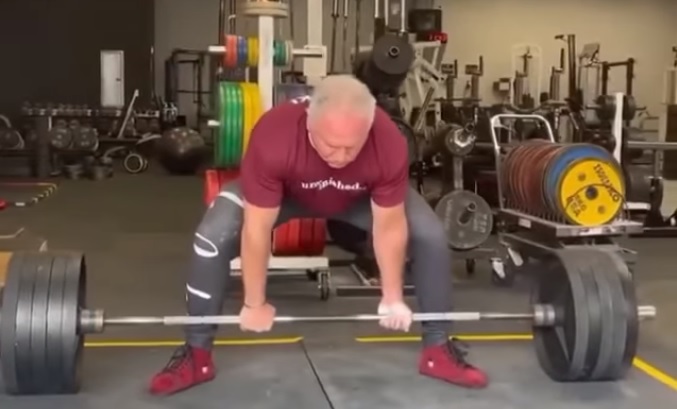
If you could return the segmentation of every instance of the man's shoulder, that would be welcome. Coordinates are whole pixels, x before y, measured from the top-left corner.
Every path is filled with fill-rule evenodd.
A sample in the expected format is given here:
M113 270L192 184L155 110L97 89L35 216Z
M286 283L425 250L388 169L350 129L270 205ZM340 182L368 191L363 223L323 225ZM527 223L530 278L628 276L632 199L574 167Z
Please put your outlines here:
M391 118L384 110L377 108L374 119L373 125L370 133L369 142L365 147L365 156L364 160L373 164L380 174L388 174L399 169L404 162L408 161L408 150L407 141L395 122Z
M259 118L253 130L252 138L264 139L268 142L288 140L295 137L299 131L299 127L303 125L303 119L306 114L305 108L296 104L286 102L275 106L266 112Z

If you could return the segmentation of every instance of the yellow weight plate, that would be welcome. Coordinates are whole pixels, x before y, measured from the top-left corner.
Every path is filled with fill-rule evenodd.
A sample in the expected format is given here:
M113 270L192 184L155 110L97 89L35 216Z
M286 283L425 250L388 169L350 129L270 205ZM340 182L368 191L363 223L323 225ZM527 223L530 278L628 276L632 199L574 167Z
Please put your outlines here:
M625 196L624 178L621 170L612 162L597 158L589 158L574 162L568 166L559 178L558 195L557 202L565 218L573 224L584 226L597 226L607 224L614 220L622 209Z
M255 90L254 96L255 95L254 101L255 99L256 114L254 118L254 123L256 124L264 112L264 109L261 98L260 90L257 84L252 84Z
M252 41L253 45L251 49L253 51L251 52L253 64L252 66L258 66L259 58L259 42L258 38L254 37L252 37Z
M254 67L256 66L255 53L257 52L257 48L253 37L248 37L247 42L248 54L248 58L247 65L250 67Z
M253 104L253 93L252 88L250 83L246 83L242 82L244 83L240 83L243 92L244 104L244 112L243 110L244 120L243 139L241 142L242 149L241 154L243 157L246 150L247 144L250 138L251 132L253 127L255 111L255 107Z

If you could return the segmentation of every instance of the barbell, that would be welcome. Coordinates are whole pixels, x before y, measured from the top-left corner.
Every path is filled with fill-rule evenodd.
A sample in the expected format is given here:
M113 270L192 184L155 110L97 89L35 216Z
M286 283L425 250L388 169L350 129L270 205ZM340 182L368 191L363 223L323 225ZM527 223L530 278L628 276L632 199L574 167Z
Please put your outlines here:
M557 381L588 381L621 379L630 367L637 348L639 318L654 318L657 310L652 306L637 306L631 276L618 254L593 248L569 248L555 251L556 256L543 262L543 274L537 279L530 311L517 313L495 312L457 312L415 313L412 318L417 322L432 321L523 320L532 322L536 354L541 367L548 376ZM238 316L136 316L106 317L103 310L87 307L86 268L84 255L78 253L38 252L17 253L9 257L4 271L6 278L0 294L0 361L5 390L11 394L35 395L42 394L70 394L79 392L85 335L103 332L108 325L230 325L239 323ZM380 320L384 316L366 314L338 316L277 316L275 323L298 323L367 322Z

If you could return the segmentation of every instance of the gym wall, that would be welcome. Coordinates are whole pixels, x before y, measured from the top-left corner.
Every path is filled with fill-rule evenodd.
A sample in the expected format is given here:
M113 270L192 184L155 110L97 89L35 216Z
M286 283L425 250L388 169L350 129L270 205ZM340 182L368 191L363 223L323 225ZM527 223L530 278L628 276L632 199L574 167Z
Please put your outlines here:
M4 40L0 44L0 53L3 57L0 66L0 112L11 115L17 112L23 101L46 101L66 103L99 105L100 99L100 49L120 49L125 51L125 97L130 98L134 89L138 88L142 96L148 97L151 82L149 73L150 55L149 51L153 41L153 0L1 0L0 5L0 34Z
M203 49L210 45L216 44L218 40L218 22L219 0L155 0L156 76L156 91L162 95L164 91L164 62L174 48ZM307 0L292 0L295 46L300 47L306 44ZM361 8L360 35L362 44L368 44L372 37L373 28L374 0L361 0ZM323 2L323 43L330 48L332 27L332 0L314 0ZM236 18L236 30L239 35L257 36L257 24L254 19L240 17ZM179 99L180 110L188 116L189 123L193 124L195 111L191 95L182 95ZM277 38L291 39L291 19L277 20ZM348 42L351 48L354 44L355 18L355 0L350 0ZM343 70L343 62L341 58L342 42L342 19L338 19L338 29L336 41L338 50L336 61L337 70ZM185 67L181 69L180 81L181 87L192 88L190 68ZM408 0L408 6L428 7L431 0ZM390 17L394 27L399 27L399 12ZM300 61L295 64L296 70L302 70L302 65ZM341 8L340 15L344 14Z
M446 58L448 62L458 59L460 70L466 64L476 63L479 55L484 55L485 65L481 97L492 100L492 83L497 77L511 77L511 45L522 43L534 43L540 45L544 53L542 87L546 92L550 67L558 64L560 47L565 46L563 42L554 40L554 35L573 33L577 35L577 44L579 53L583 44L597 42L601 43L600 59L612 61L623 60L632 57L637 60L634 88L634 93L640 105L647 105L653 115L657 115L663 95L663 71L673 63L672 46L677 45L677 29L673 21L677 13L677 2L670 0L578 0L556 1L522 0L435 0L436 5L443 7L443 25L449 36L449 44ZM620 69L611 73L610 91L622 91L624 87L624 75ZM465 80L460 75L456 90L459 94ZM567 80L563 77L562 90L567 88Z

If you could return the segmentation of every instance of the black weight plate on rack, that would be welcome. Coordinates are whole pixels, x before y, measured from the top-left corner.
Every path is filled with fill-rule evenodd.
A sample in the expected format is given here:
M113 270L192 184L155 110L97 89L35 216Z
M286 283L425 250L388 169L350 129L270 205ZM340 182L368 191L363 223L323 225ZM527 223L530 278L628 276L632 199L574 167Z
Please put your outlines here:
M386 75L401 76L406 76L415 59L415 52L413 47L405 37L394 34L387 34L376 40L372 46L371 58L371 62L378 72Z
M534 327L534 346L539 363L544 372L552 379L556 381L575 381L584 373L591 329L588 312L588 301L586 297L585 283L577 267L568 257L576 257L572 252L558 251L558 257L544 261L545 270L539 275L532 294L532 304L551 304L555 309L558 321L555 326L542 327L538 326Z
M15 337L16 331L15 326L17 309L19 298L21 275L24 259L22 254L15 253L12 257L8 265L6 277L3 289L2 306L2 321L0 321L0 363L5 391L9 394L15 394L19 393L19 385L17 377L15 343Z
M55 126L49 132L49 136L50 144L53 148L60 149L66 149L71 146L72 140L72 133L70 129L65 127L61 127Z
M72 140L72 148L82 150L89 150L94 151L98 146L98 137L97 133L95 129L89 126L81 126L77 131L73 131Z
M36 274L40 260L33 256L25 256L21 271L18 302L15 319L15 333L14 344L15 354L16 376L18 387L18 393L23 394L29 394L33 393L32 352L31 349L31 320L33 312L33 294L35 283Z
M69 254L58 257L64 257L67 263L64 281L64 293L62 307L62 326L61 330L63 362L62 383L60 393L75 393L79 390L81 381L82 354L84 346L84 338L79 332L80 309L85 308L86 294L86 271L83 257L78 254Z
M30 391L40 391L49 386L49 375L46 364L47 354L47 346L46 342L47 332L47 317L49 301L49 287L51 276L52 258L47 255L35 256L38 260L34 277L34 284L32 302L32 311L30 323L30 344L32 383Z
M47 336L46 341L47 345L46 368L49 375L48 378L50 382L49 389L50 393L57 393L62 389L63 363L64 358L63 355L62 331L64 284L67 265L67 260L62 257L55 257L52 262L51 279L49 289L49 300L47 316Z

